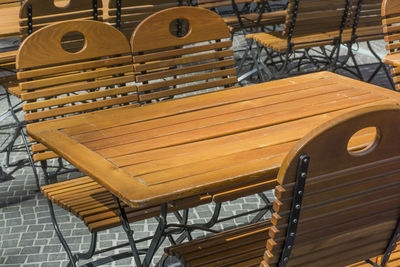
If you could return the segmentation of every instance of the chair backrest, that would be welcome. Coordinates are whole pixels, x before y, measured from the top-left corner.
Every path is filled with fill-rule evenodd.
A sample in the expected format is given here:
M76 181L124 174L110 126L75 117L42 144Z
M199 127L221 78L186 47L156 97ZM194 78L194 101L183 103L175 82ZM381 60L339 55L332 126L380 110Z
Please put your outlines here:
M292 31L293 37L305 35L337 31L338 33L341 26L346 24L348 18L345 11L351 5L345 0L332 1L326 0L317 1L313 0L289 0L288 5L287 14L284 26L283 35L288 36Z
M129 38L139 23L149 16L157 12L171 7L175 7L187 3L183 0L109 0L108 13L109 17L107 21L119 29Z
M287 266L344 266L383 254L391 241L400 217L400 152L399 148L400 120L400 109L398 105L385 105L366 108L349 113L342 117L331 121L314 130L298 142L285 158L278 175L278 185L275 190L276 199L274 203L275 212L272 217L273 226L269 232L269 238L267 242L267 250L264 257L264 266L275 266L287 256ZM353 134L366 127L376 127L376 134L367 147L357 151L348 151L349 141ZM295 187L297 182L300 186L305 178L305 188ZM297 202L298 196L302 196L302 201ZM305 155L309 157L308 161L303 159ZM296 222L296 212L300 213Z
M388 54L391 55L400 53L400 39L399 35L400 31L400 5L399 1L395 0L384 0L382 4L382 22L383 26L384 38L387 43L386 48L388 50ZM392 65L391 71L394 77L393 79L397 90L400 90L400 67L393 67Z
M349 17L347 25L347 28L351 28L355 27L354 37L353 40L358 41L380 40L383 35L381 23L381 12L382 0L351 0L351 7L349 13ZM355 17L358 16L358 19L355 24Z
M177 7L161 11L145 19L136 29L131 38L131 44L133 55L135 77L138 84L139 97L140 101L149 101L200 90L221 87L228 87L237 82L235 64L231 47L232 41L223 39L231 38L229 30L220 16L209 10L196 7ZM181 34L177 33L175 27L178 22L182 25Z
M45 26L55 22L83 19L103 21L103 17L102 0L25 0L20 10L20 32L23 39L33 32Z
M113 27L101 22L85 20L56 23L38 30L23 41L17 53L16 66L19 71L17 75L20 89L22 92L21 99L27 102L22 106L25 113L25 120L29 123L57 118L85 112L114 107L137 102L136 85L126 85L134 81L130 46L128 41L123 34ZM85 40L81 50L74 53L65 51L62 46L62 37L70 32L78 32L82 34Z

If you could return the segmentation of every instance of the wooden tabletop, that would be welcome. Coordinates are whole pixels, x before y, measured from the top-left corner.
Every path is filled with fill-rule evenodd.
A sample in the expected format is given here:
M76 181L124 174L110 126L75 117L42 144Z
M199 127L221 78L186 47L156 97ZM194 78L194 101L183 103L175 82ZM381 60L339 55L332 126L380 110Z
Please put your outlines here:
M391 103L400 103L400 95L392 91L327 72L323 72L254 85L136 107L129 106L56 120L27 125L29 134L58 153L78 168L95 179L132 207L144 207L195 195L219 192L248 184L269 180L273 181L285 156L296 141L320 124L352 110L367 106Z

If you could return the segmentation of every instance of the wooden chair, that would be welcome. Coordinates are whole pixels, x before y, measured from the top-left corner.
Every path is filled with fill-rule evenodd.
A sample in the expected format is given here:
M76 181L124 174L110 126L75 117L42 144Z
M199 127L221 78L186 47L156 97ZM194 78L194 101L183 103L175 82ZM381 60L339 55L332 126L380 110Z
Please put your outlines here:
M387 43L386 47L388 54L383 61L390 66L391 72L393 76L393 80L395 84L395 89L400 91L400 68L398 62L400 47L399 42L400 38L398 36L399 31L400 15L400 7L397 1L384 0L382 4L382 17L383 31L385 34L384 38Z
M259 77L263 80L278 78L286 75L291 72L300 72L305 64L310 64L313 70L318 70L334 64L338 56L337 52L340 46L342 33L348 22L348 12L350 8L350 2L345 0L335 1L293 0L289 0L283 31L269 32L263 32L246 35L246 38L255 42L259 45L258 58L261 58L260 49L265 49L267 56L264 62L260 60L256 63ZM309 49L320 47L322 58L313 56L309 53ZM323 47L327 45L334 45L332 52L328 53Z
M24 40L18 51L16 63L18 71L19 87L21 91L21 99L25 101L23 108L25 112L25 122L29 125L45 120L63 120L67 121L69 116L78 116L83 113L92 112L100 112L104 109L115 108L123 108L127 105L138 105L137 101L136 86L126 84L133 81L132 62L129 43L119 31L112 27L100 22L82 20L56 23L36 31ZM42 191L54 202L67 209L85 221L89 213L96 215L107 214L107 211L99 212L100 207L107 208L112 212L112 208L104 198L106 191L87 176L69 181L42 187ZM62 37L70 32L80 32L84 37L84 45L81 50L75 53L71 53L64 50L61 43ZM41 144L34 142L27 150L34 155L32 161L41 161L44 168L46 167L46 160L57 156ZM86 223L93 232L118 225L118 222L112 222L112 216L108 216L108 222L105 217L102 226L92 226L92 221ZM84 212L85 207L80 204L79 209L70 203L82 200L94 209ZM66 243L62 242L68 253L72 262L78 258L74 259ZM97 213L93 206L95 202L97 206ZM52 220L57 221L52 212ZM62 235L58 231L59 237L63 241ZM99 225L100 218L95 225ZM108 197L113 197L108 193Z
M394 85L388 71L382 61L381 57L375 51L370 41L382 40L383 36L381 13L382 0L352 0L351 8L349 14L349 21L347 27L343 32L342 41L347 47L347 55L340 62L337 66L338 68L349 72L361 80L370 82L375 78L377 73L382 69L394 89ZM360 65L355 56L353 51L353 47L356 43L360 43L365 42L370 53L377 61L378 66L371 72L372 74L366 77L366 76L362 74L359 65Z
M138 25L131 38L135 74L135 79L138 84L139 100L143 102L155 101L200 90L209 90L221 87L229 87L237 83L235 64L231 47L233 41L227 40L230 36L229 30L221 17L213 12L208 10L196 7L176 7L163 10L147 18ZM181 32L177 32L175 26L177 22L182 23ZM157 35L157 41L153 40Z
M211 10L222 16L232 33L244 29L256 28L259 27L282 24L285 21L286 11L282 10L276 11L269 5L268 1L241 0L232 2L231 0L198 0L198 6L204 8ZM241 8L237 7L241 4ZM232 3L233 3L237 6L235 7Z
M63 0L45 0L25 0L20 8L19 15L19 27L20 35L23 41L29 34L45 26L56 22L81 19L95 20L102 21L103 12L102 9L102 1L98 0L94 1L90 0L73 0L69 1ZM82 45L82 41L81 36L72 33L63 39L63 46L72 52L77 49ZM21 99L21 90L19 90L18 84L14 76L11 76L10 79L4 80L0 83L6 88L8 93L20 99ZM15 70L15 58L18 50L7 51L7 56L3 59L8 61L7 66L11 71ZM10 153L14 145L17 135L14 135L14 137L8 146L8 151L6 157L7 165L14 165L17 163L10 163ZM17 126L16 133L21 132L21 127ZM18 120L15 121L19 124Z
M397 138L400 133L400 128L396 122L400 116L400 108L396 105L387 105L366 108L352 112L328 122L316 128L298 142L287 155L281 166L278 176L278 185L275 189L274 214L270 220L224 232L219 234L165 249L166 254L176 256L187 266L348 266L368 266L373 260L377 261L375 266L384 266L388 261L390 266L398 266L400 247L395 248L400 236L400 205L399 201L400 183L400 164ZM349 141L356 132L367 127L376 127L376 136L362 149L353 150L349 149Z
M121 31L129 38L139 23L149 16L161 10L186 4L186 0L123 0L125 1L117 0L109 0L108 13L108 17L107 22L114 26Z
M21 97L25 102L23 106L27 128L42 121L53 120L64 121L67 125L69 117L84 116L110 108L127 109L138 107L138 98L136 85L132 84L134 80L131 49L128 41L122 33L113 27L104 23L86 20L78 20L52 24L37 31L25 39L18 51L17 62L19 85L21 92ZM31 145L27 148L33 156L32 161L41 163L46 176L46 185L41 187L41 191L49 200L50 214L55 226L56 232L68 255L72 266L80 259L90 258L95 253L97 232L121 225L118 205L114 201L112 194L91 178L86 176L51 184L47 173L47 160L57 157L56 154L31 138ZM58 228L56 217L54 216L52 203L56 204L81 219L87 226L92 235L92 243L87 253L73 255ZM62 37L70 32L80 32L84 38L84 45L80 51L73 53L65 51L62 46ZM129 222L133 222L160 215L160 206L143 209L134 209L124 206ZM169 204L168 211L175 211L210 202L211 196L199 196L188 199L183 199ZM130 253L125 253L121 257L131 257Z

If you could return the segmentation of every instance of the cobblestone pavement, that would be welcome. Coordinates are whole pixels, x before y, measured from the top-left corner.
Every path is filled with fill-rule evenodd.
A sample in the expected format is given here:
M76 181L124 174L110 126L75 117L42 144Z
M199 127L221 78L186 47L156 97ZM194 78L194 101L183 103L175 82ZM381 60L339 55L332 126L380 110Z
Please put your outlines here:
M27 164L15 167L5 168L6 176L0 179L0 266L52 266L67 266L67 256L55 234L51 222L46 199L37 191L31 167ZM63 233L74 252L87 250L90 242L90 235L83 223L78 219L61 209L55 208L57 218ZM263 203L258 196L251 196L223 204L222 216L231 216L242 211L246 211L260 207ZM100 250L112 246L127 242L126 235L119 226L111 230L100 233L98 240ZM157 222L154 218L132 224L136 239L151 235L157 226ZM204 223L210 217L213 210L213 203L190 210L190 223ZM216 225L215 229L227 229L250 221L251 215ZM0 149L2 150L11 138L12 130L0 128ZM372 57L364 53L365 47L361 46L356 56L363 64L374 62ZM132 257L111 263L105 266L135 266ZM382 86L389 87L389 82L381 72L373 82ZM13 152L10 160L14 162L25 158L25 152ZM244 39L239 37L234 39L234 46L237 51L244 47ZM385 54L383 42L374 42L374 46L380 54ZM0 96L0 115L6 110L7 106L3 96ZM373 71L374 65L365 65L362 69L365 75ZM162 249L160 249L152 262L155 266L162 254ZM104 252L94 258L107 256L115 252ZM5 153L0 153L0 164L5 161ZM12 121L8 119L1 122L0 126ZM193 236L202 236L203 232L195 232ZM120 248L117 252L128 251L128 248ZM75 174L70 174L61 178L66 179ZM165 247L169 245L167 240L161 247ZM139 247L144 247L148 244L139 244ZM272 199L272 191L267 193ZM173 216L170 216L169 220L173 221ZM2 87L0 93L4 93ZM240 53L235 54L239 57Z

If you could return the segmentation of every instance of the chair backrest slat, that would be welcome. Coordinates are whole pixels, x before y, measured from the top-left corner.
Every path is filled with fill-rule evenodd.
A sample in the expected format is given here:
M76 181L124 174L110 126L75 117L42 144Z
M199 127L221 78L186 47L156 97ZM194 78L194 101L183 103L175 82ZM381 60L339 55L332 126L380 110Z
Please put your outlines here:
M294 191L300 156L307 154L310 158L304 190L300 193L303 197L296 233L287 266L343 266L371 258L383 254L392 237L400 217L400 155L397 138L400 133L400 127L393 126L400 122L400 108L396 105L387 105L366 108L347 114L341 118L327 123L317 128L297 143L285 159L278 175L279 185L275 189L274 213L271 220L274 225L269 232L264 262L270 266L278 266L286 239L290 214L294 195L299 192ZM362 149L348 152L349 139L358 131L370 127L376 127L375 138Z
M133 69L130 45L124 35L112 26L96 21L83 20L56 23L41 29L31 35L22 43L17 55L17 62L19 85L22 92L21 99L29 101L22 106L26 112L25 119L28 123L86 112L128 104L137 104L138 99L136 86L126 84L134 82ZM85 38L81 50L73 53L65 51L62 46L61 38L70 32L79 32Z
M194 7L177 7L161 11L145 19L136 29L131 38L135 74L138 85L139 97L141 101L149 101L204 89L210 89L216 87L228 87L237 82L235 66L231 46L232 42L226 39L230 37L229 30L222 18L213 12L205 9ZM182 24L182 36L177 36L171 28L175 29L174 20ZM158 41L153 41L155 37Z

